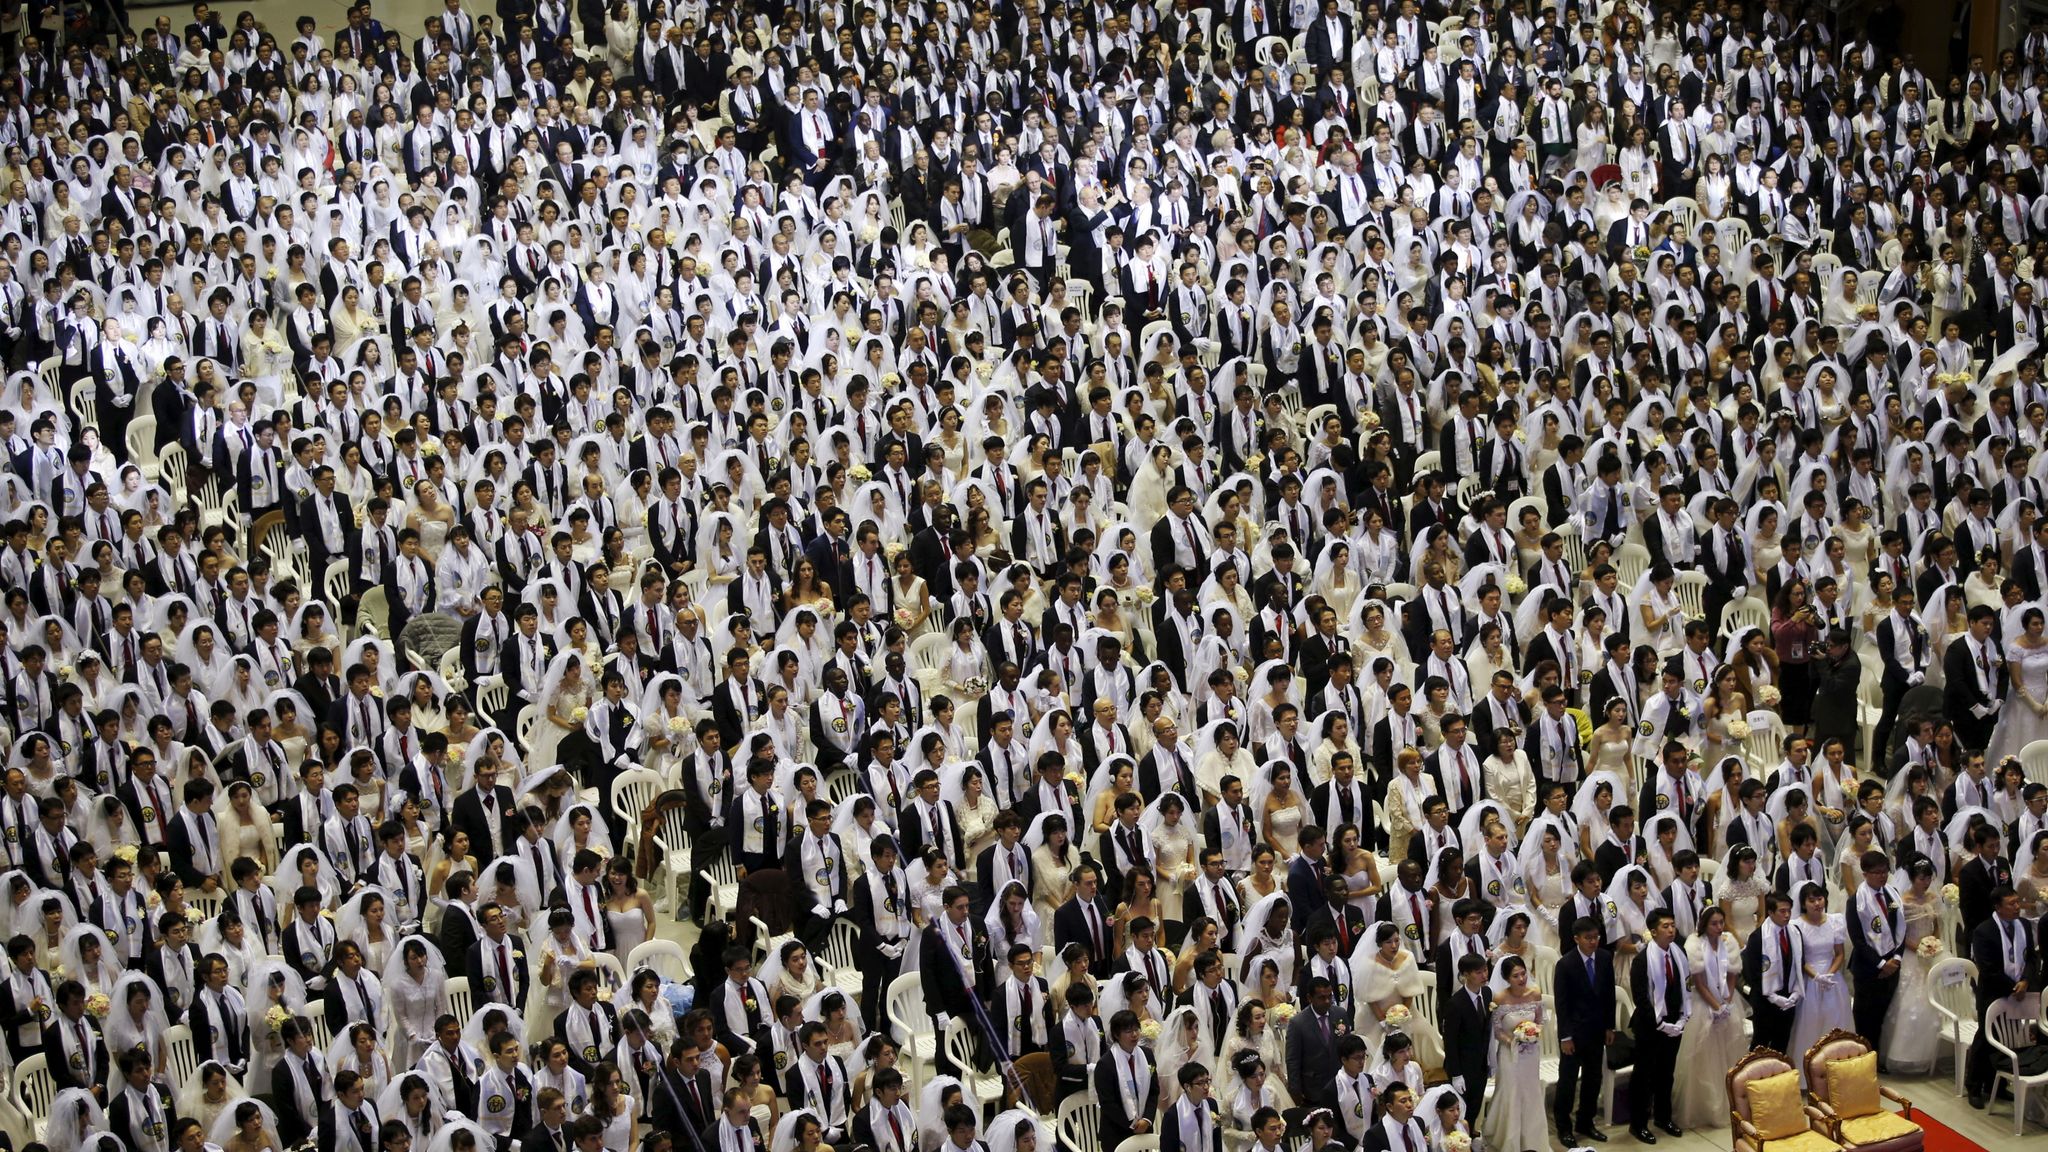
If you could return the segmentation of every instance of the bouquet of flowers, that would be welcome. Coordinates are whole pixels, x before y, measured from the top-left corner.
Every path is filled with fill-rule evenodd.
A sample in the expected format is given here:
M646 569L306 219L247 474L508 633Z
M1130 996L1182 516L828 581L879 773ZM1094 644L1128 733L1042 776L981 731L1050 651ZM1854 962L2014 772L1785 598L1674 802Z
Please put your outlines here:
M1268 1014L1274 1022L1284 1025L1296 1015L1297 1009L1293 1004L1284 1002L1274 1006Z
M1463 1131L1453 1130L1444 1135L1443 1142L1447 1152L1468 1152L1472 1145L1472 1138Z
M976 371L981 380L985 382L989 381L995 372L996 366L994 362L984 360L977 365Z
M1405 1026L1412 1017L1412 1011L1406 1004L1397 1004L1390 1008L1383 1018L1383 1024L1390 1028L1399 1028Z
M138 846L134 844L123 844L115 848L114 853L116 858L132 865L138 859Z
M74 666L66 663L59 668L59 676L61 680L68 681L74 680L76 676L76 670Z
M1505 580L1504 589L1509 596L1516 597L1524 595L1527 591L1526 583L1520 576L1510 575Z
M1148 605L1156 599L1156 595L1152 588L1141 584L1134 591L1135 598L1140 605Z
M908 608L897 608L894 614L895 623L900 627L906 630L909 628L914 615Z
M1378 429L1381 425L1380 419L1375 411L1369 409L1359 414L1357 422L1361 429L1369 432Z
M857 482L865 482L871 479L872 473L867 466L856 463L849 470L849 475Z
M575 723L580 725L586 721L588 713L585 707L577 707L570 713L570 719Z
M1952 906L1958 905L1960 897L1958 886L1954 883L1944 884L1941 890L1941 896L1944 901Z
M1782 700L1782 693L1778 686L1768 684L1757 687L1758 702L1765 707L1776 707Z
M103 1020L107 1017L111 1010L111 1001L109 996L102 992L95 992L88 996L85 1003L85 1010L96 1019Z
M1941 954L1943 950L1942 942L1937 934L1931 933L1922 938L1915 949L1922 958L1932 958Z
M1264 460L1263 454L1255 452L1244 458L1244 465L1246 470L1255 474L1259 472L1262 467Z
M891 541L883 546L884 557L893 564L894 559L905 551L905 544L900 541Z
M1512 1035L1517 1044L1524 1047L1536 1044L1540 1040L1541 1028L1535 1020L1524 1020L1515 1026Z
M1729 736L1737 740L1747 739L1752 733L1752 728L1745 719L1738 717L1727 723L1727 731Z
M962 686L965 694L977 698L986 695L989 685L985 678L977 676L969 679Z
M450 742L446 750L446 757L451 763L460 764L466 756L466 746Z
M1078 788L1084 786L1085 782L1083 777L1078 771L1070 771L1064 775L1063 779L1067 782L1072 784Z
M291 1018L291 1014L287 1008L280 1004L269 1008L264 1017L265 1022L272 1032L278 1032Z
M901 383L901 378L899 374L895 373L885 373L882 378L881 382L882 386L885 390L892 390Z
M1160 1024L1154 1020L1148 1019L1141 1022L1140 1027L1141 1039L1147 1042L1153 1042L1157 1040L1160 1033Z
M189 924L196 926L205 922L206 916L201 908L188 905L185 910L185 915Z
M667 726L670 733L676 735L682 735L691 729L687 718L679 715L670 718Z

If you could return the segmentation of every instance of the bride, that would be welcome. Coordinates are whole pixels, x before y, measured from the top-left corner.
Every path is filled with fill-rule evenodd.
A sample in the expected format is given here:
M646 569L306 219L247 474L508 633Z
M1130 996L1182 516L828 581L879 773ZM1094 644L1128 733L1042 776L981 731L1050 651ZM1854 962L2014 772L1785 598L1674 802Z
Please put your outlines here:
M1484 1134L1487 1147L1504 1150L1541 1149L1549 1148L1548 1118L1543 1099L1544 1088L1541 1076L1542 1051L1539 1031L1547 1024L1542 991L1530 985L1530 971L1524 959L1510 954L1500 961L1497 972L1507 983L1497 1000L1492 1019L1494 1043L1492 1053L1495 1081L1494 1096L1485 1113ZM1523 1039L1518 1033L1524 1023L1535 1023L1539 1038Z
M540 699L544 712L535 732L526 762L541 765L555 763L557 746L570 732L580 730L591 696L583 653L569 649L560 653L550 666L542 687Z
M1728 929L1725 909L1709 905L1700 917L1698 930L1686 945L1693 1007L1679 1046L1677 1081L1674 1086L1674 1121L1682 1127L1711 1128L1726 1124L1724 1068L1732 1067L1746 1049L1743 1002L1734 994L1741 964L1740 944Z
M1928 981L1931 967L1945 957L1941 948L1940 923L1943 899L1935 884L1934 862L1921 855L1908 867L1908 887L1899 899L1905 915L1905 948L1902 954L1899 982L1883 1025L1881 1049L1893 1074L1923 1073L1933 1070L1940 1046L1940 1023L1933 1011L1928 993ZM1921 952L1922 946L1928 947L1932 955Z

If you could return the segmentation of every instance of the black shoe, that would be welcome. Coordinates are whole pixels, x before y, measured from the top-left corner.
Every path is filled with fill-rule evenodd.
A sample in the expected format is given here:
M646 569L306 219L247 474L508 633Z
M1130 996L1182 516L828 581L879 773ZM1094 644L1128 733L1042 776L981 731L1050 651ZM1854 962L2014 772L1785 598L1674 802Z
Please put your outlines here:
M1684 1135L1683 1129L1673 1123L1659 1123L1656 1127L1666 1134L1674 1138L1678 1138Z
M1610 1139L1607 1133L1595 1126L1588 1124L1581 1127L1581 1134L1592 1141L1604 1143Z
M1646 1127L1636 1127L1631 1130L1631 1134L1638 1143L1649 1145L1653 1145L1658 1142L1656 1135Z
M1577 1146L1578 1142L1571 1131L1566 1129L1559 1129L1557 1133L1557 1137L1560 1143L1568 1149Z
M1969 1094L1969 1104L1973 1109L1982 1110L1986 1108L1988 1103L1987 1096L1980 1090L1972 1089Z

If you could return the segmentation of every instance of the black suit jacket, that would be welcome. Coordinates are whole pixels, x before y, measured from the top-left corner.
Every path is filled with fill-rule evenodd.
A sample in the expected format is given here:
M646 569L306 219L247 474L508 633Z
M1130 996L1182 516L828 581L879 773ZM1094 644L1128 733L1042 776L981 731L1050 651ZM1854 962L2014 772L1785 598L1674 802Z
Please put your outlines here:
M1103 926L1103 948L1111 952L1107 956L1098 952L1078 895L1061 904L1053 913L1055 950L1063 950L1069 943L1080 943L1089 948L1091 956L1091 972L1106 975L1120 965L1120 953L1115 951L1115 929L1109 922L1112 911L1106 898L1098 894L1096 907Z
M67 1052L61 1033L70 1031L70 1024L58 1013L43 1027L42 1050L48 1059L48 1069L59 1091L68 1088L81 1088L89 1090L96 1086L108 1085L109 1079L109 1056L103 1039L91 1025L87 1025L91 1052L83 1063L74 1066L71 1060L59 1054ZM81 1016L80 1024L87 1023Z
M1105 1047L1094 1069L1094 1090L1100 1109L1099 1133L1103 1147L1113 1148L1132 1135L1134 1122L1139 1119L1152 1119L1158 1112L1160 1093L1157 1067L1151 1051L1140 1045L1132 1050L1152 1072L1139 1116L1128 1115L1120 1086L1122 1049L1113 1044Z
M980 921L970 916L973 987L968 987L962 977L960 966L946 954L954 935L929 928L921 937L919 958L922 989L927 1005L962 1005L969 994L986 998L993 981L993 962L986 930Z
M1493 997L1491 989L1482 984L1480 994L1489 1011L1483 1013L1475 1007L1461 984L1446 1001L1438 1002L1443 1005L1443 1037L1446 1073L1452 1076L1466 1076L1468 1085L1474 1075L1484 1077L1487 1073L1487 1061L1492 1035L1490 1020Z
M1178 1119L1186 1100L1178 1100L1164 1112L1158 1125L1161 1152L1221 1152L1224 1119L1214 1098L1204 1099L1200 1106L1210 1111L1211 1121L1208 1127L1208 1148L1191 1147L1183 1143L1182 1127Z
M1606 949L1596 949L1594 956L1595 974L1590 982L1579 950L1575 946L1559 960L1553 977L1559 1038L1572 1040L1575 1045L1594 1047L1604 1044L1608 1032L1614 1028L1616 1019L1616 987L1612 955Z
M494 805L501 815L500 822L501 836L496 841L492 838L480 795L473 786L455 797L450 818L456 827L462 828L468 835L480 867L487 867L497 857L514 850L516 836L509 821L502 815L513 811L514 799L511 788L499 784L494 790L496 797Z
M2004 946L2000 932L2006 929L2004 923L1994 916L1977 925L1970 935L1970 957L1977 967L1976 1002L1980 1018L1984 1009L1993 1002L2011 995L2016 985L2004 968ZM2026 957L2022 976L2031 988L2039 984L2040 954L2031 926L2023 919L2015 922L2012 930L2025 936Z

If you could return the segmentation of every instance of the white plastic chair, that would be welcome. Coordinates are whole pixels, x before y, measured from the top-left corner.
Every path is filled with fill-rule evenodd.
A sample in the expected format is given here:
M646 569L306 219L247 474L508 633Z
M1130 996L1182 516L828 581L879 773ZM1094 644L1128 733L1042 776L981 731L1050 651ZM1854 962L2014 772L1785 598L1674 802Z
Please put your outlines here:
M687 901L692 847L686 824L686 813L684 807L678 806L666 813L654 840L663 852L661 875L671 908L680 912Z
M932 1025L932 1019L924 1004L920 974L914 972L899 975L891 981L885 997L885 1011L901 1056L910 1056L916 1079L921 1081L927 1074L923 1071L932 1065L938 1051L938 1037Z
M446 983L446 990L450 1006L450 1011L458 1020L466 1022L474 1015L474 1006L468 979L464 977L450 977Z
M831 982L850 996L858 997L863 987L864 978L855 959L854 946L857 929L850 919L841 917L834 920L828 937L824 960L831 973Z
M974 1060L973 1044L963 1019L956 1016L948 1021L942 1040L947 1057L960 1071L964 1092L981 1104L1000 1100L1003 1092L1003 1079L999 1073L985 1073L978 1070Z
M1062 1100L1057 1110L1055 1130L1057 1140L1064 1152L1101 1152L1099 1128L1100 1105L1088 1094L1075 1093Z
M40 1139L40 1134L47 1124L57 1088L54 1079L48 1071L45 1054L36 1053L23 1060L14 1070L12 1077L16 1104L30 1119Z
M2027 779L2031 782L2048 784L2048 740L2038 740L2030 743L2021 749L2020 758Z
M700 874L711 887L708 914L714 918L724 919L736 908L739 883L735 863L730 852L726 852L704 869L700 869Z
M174 1082L186 1082L197 1074L198 1062L195 1044L189 1025L180 1024L167 1027L162 1038L166 1048L167 1071Z
M614 780L611 800L612 814L622 822L626 830L627 855L631 856L638 837L633 831L640 828L642 815L664 785L660 774L648 768L632 768L623 772Z
M2029 1005L2007 998L1994 1002L1985 1014L1984 1025L1988 1031L1988 1042L1997 1057L1992 1096L1996 1098L1998 1086L2002 1083L2011 1085L2014 1101L2014 1136L2022 1136L2024 1131L2028 1093L2034 1087L2048 1083L2048 1070L2024 1076L2019 1070L2019 1050L2046 1042L2038 1031Z
M1930 968L1927 987L1931 1006L1944 1023L1941 1038L1952 1051L1954 1066L1954 1094L1963 1095L1966 1053L1974 1041L1980 1025L1975 1010L1974 990L1978 973L1974 962L1966 958L1950 956L1938 961ZM1945 933L1945 938L1953 939L1953 935Z
M672 940L655 938L649 939L634 947L628 955L625 967L629 974L645 969L653 971L666 980L683 984L691 978L687 954L682 945Z

